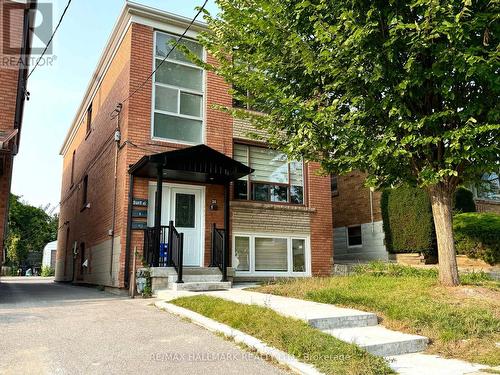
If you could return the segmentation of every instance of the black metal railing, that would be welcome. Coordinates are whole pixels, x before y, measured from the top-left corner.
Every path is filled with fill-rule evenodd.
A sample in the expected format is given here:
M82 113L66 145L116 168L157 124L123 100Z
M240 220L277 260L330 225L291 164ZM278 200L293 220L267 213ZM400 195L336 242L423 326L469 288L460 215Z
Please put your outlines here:
M224 229L217 229L216 224L212 224L212 257L210 267L218 267L221 271L223 276L221 281L227 281L227 251L225 231Z
M183 233L179 233L174 226L173 221L169 222L168 240L169 246L168 257L169 263L173 265L177 272L177 283L183 283L183 245L184 237Z
M144 259L147 264L151 267L165 267L169 266L167 255L168 255L168 226L162 226L159 232L153 227L149 227L144 230Z
M144 230L144 261L151 267L174 267L177 272L177 283L183 283L183 241L184 243L183 233L178 233L177 229L174 226L173 221L169 221L169 226L162 226L159 231L153 227L149 227Z

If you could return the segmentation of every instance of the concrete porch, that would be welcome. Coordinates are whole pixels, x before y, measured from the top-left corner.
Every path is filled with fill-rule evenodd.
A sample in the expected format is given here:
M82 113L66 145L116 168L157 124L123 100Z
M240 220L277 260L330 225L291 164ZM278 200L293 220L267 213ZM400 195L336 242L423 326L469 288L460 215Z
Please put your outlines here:
M158 295L158 293L164 290L187 291L207 291L226 290L231 288L234 274L233 268L228 268L228 274L227 281L222 281L223 277L222 273L218 267L183 267L183 283L177 283L178 274L174 267L152 267L148 270L150 271L152 291L154 295Z

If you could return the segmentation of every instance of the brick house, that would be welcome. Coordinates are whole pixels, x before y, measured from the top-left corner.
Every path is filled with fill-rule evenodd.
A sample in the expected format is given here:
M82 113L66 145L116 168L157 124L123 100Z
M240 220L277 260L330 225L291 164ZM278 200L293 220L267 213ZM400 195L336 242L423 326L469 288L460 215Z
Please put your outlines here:
M373 190L364 186L365 175L360 172L355 171L347 174L331 177L333 228L334 226L334 263L353 263L377 260L388 261L389 257L384 241L384 236L381 206L381 192Z
M36 1L28 2L22 2L7 0L0 0L0 17L2 24L0 31L0 114L0 243L0 265L5 261L5 243L8 230L7 226L8 208L14 157L19 150L22 120L28 71L28 64L31 52L31 37L30 28L34 23L34 10L36 6Z
M232 99L228 92L229 86L219 77L192 64L180 50L175 50L148 82L142 84L171 48L171 43L188 27L189 19L127 1L114 28L61 149L64 158L56 271L56 280L96 284L125 289L131 282L132 270L145 262L150 265L155 289L166 286L183 272L184 281L195 280L195 274L203 274L219 280L227 274L237 279L323 275L331 274L333 241L330 179L316 173L320 165L289 160L283 155L249 138L250 124L215 109L214 105L232 106ZM213 60L196 41L197 34L205 29L205 23L195 22L181 43L209 63Z

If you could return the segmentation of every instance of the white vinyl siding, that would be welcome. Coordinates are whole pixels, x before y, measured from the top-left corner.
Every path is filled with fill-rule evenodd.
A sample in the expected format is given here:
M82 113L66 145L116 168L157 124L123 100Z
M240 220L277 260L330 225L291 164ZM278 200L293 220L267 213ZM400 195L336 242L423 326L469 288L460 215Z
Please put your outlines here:
M198 144L203 143L203 131L204 111L203 107L204 97L204 71L190 61L180 48L176 48L164 62L160 64L172 47L171 42L175 42L179 37L160 32L155 32L155 68L158 68L154 75L153 95L154 99L152 122L152 134L153 138L191 144ZM203 47L194 41L183 39L180 44L186 47L199 58L203 58Z

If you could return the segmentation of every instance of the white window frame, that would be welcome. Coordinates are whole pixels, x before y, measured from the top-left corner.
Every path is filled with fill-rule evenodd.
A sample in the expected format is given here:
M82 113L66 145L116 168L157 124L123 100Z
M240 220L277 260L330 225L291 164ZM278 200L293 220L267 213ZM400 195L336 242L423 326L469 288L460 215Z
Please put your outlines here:
M363 246L363 229L362 225L351 225L346 227L345 226L346 234L346 242L347 248L362 248ZM350 245L349 242L349 228L354 228L356 227L360 227L361 233L361 244L357 245Z
M150 134L152 140L187 145L191 145L204 144L206 137L206 117L207 107L206 82L206 71L194 64L168 58L164 61L198 69L202 71L202 91L198 91L190 89L181 88L176 86L156 82L156 72L153 74L152 81L151 119ZM191 142L168 138L159 137L154 135L155 117L155 113L157 113L193 120L201 120L202 124L201 138L200 142ZM156 85L176 90L178 91L177 99L178 97L177 107L178 113L155 109L156 97ZM180 114L180 98L181 92L198 95L202 96L202 101L201 117ZM157 34L165 34L179 39L179 36L169 32L156 30L153 34L153 71L156 67L156 59L163 60L163 56L157 56L156 52L157 48ZM206 61L206 51L203 47L202 57L203 61Z
M310 235L295 235L279 233L262 233L236 232L232 234L232 263L234 266L234 261L236 257L235 252L236 243L235 238L238 237L245 237L249 238L249 271L240 271L234 268L235 276L241 276L270 277L311 277L311 256ZM255 271L255 237L260 238L270 238L287 239L287 271ZM293 258L292 241L293 239L304 240L305 246L305 251L304 251L306 271L304 272L293 272Z

